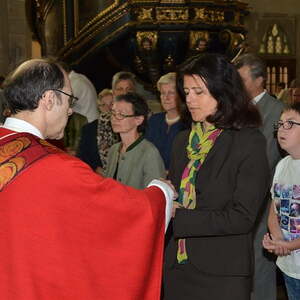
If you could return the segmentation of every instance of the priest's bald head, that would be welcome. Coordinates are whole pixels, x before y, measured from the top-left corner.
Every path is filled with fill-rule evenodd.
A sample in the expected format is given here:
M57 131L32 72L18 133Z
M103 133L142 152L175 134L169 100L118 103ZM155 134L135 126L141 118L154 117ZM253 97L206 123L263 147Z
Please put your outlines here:
M26 121L36 127L40 130L44 138L59 139L63 137L64 129L67 123L68 116L72 114L71 106L76 98L72 95L72 91L69 79L63 68L56 62L46 59L33 59L24 62L17 67L7 78L4 83L4 93L8 107L13 117Z

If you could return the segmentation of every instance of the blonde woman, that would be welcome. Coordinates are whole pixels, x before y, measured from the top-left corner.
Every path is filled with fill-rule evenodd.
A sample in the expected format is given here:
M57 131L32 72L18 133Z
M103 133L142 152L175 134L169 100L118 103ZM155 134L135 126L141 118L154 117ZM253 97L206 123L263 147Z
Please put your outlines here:
M113 99L113 95L112 90L108 89L103 89L98 95L97 103L98 107L100 113L105 113L110 112L112 105Z
M171 72L164 75L159 79L157 83L157 87L160 93L160 98L162 107L164 110L164 112L153 114L148 121L148 125L146 131L146 138L150 141L156 146L159 151L162 158L163 158L166 170L170 169L169 168L171 148L173 141L178 132L185 128L181 120L179 107L180 103L180 99L176 89L176 73Z

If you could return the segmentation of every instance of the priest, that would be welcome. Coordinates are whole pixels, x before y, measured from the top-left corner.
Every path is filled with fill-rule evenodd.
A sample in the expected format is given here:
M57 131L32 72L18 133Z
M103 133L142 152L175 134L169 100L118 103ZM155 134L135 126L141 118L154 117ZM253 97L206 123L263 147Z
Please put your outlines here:
M45 141L45 139L62 139L68 118L72 113L72 106L76 100L72 93L70 82L66 73L58 63L45 59L36 59L24 62L5 80L4 92L8 106L12 113L0 129L0 259L0 291L1 299L27 300L71 300L128 299L159 300L160 294L164 232L168 221L174 193L172 186L166 181L154 180L145 190L137 190L126 186L111 179L104 178L92 171L89 166L74 157L68 155Z

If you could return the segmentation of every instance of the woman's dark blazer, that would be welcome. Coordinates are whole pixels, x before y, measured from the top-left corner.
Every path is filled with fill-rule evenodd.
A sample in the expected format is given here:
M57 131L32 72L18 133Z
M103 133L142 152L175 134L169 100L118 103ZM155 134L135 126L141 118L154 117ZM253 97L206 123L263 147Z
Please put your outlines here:
M264 136L256 129L247 128L239 130L224 130L218 138L199 171L196 180L196 206L195 210L183 209L177 209L173 224L173 235L166 248L165 267L171 267L176 263L177 238L186 238L186 245L189 261L197 267L200 271L214 275L231 276L248 276L252 274L253 268L253 241L252 234L256 220L264 201L269 185L269 169L266 154L266 144ZM174 142L172 152L171 165L169 173L169 177L178 190L182 173L188 162L186 154L186 147L188 143L189 131L184 131L179 133Z

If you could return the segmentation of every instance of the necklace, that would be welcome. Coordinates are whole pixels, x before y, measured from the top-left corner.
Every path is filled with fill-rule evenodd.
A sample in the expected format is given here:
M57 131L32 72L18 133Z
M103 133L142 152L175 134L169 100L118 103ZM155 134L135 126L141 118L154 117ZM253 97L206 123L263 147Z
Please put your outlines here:
M166 113L165 117L166 123L169 125L171 125L177 122L178 120L179 122L180 116L179 115L174 118L168 118Z

